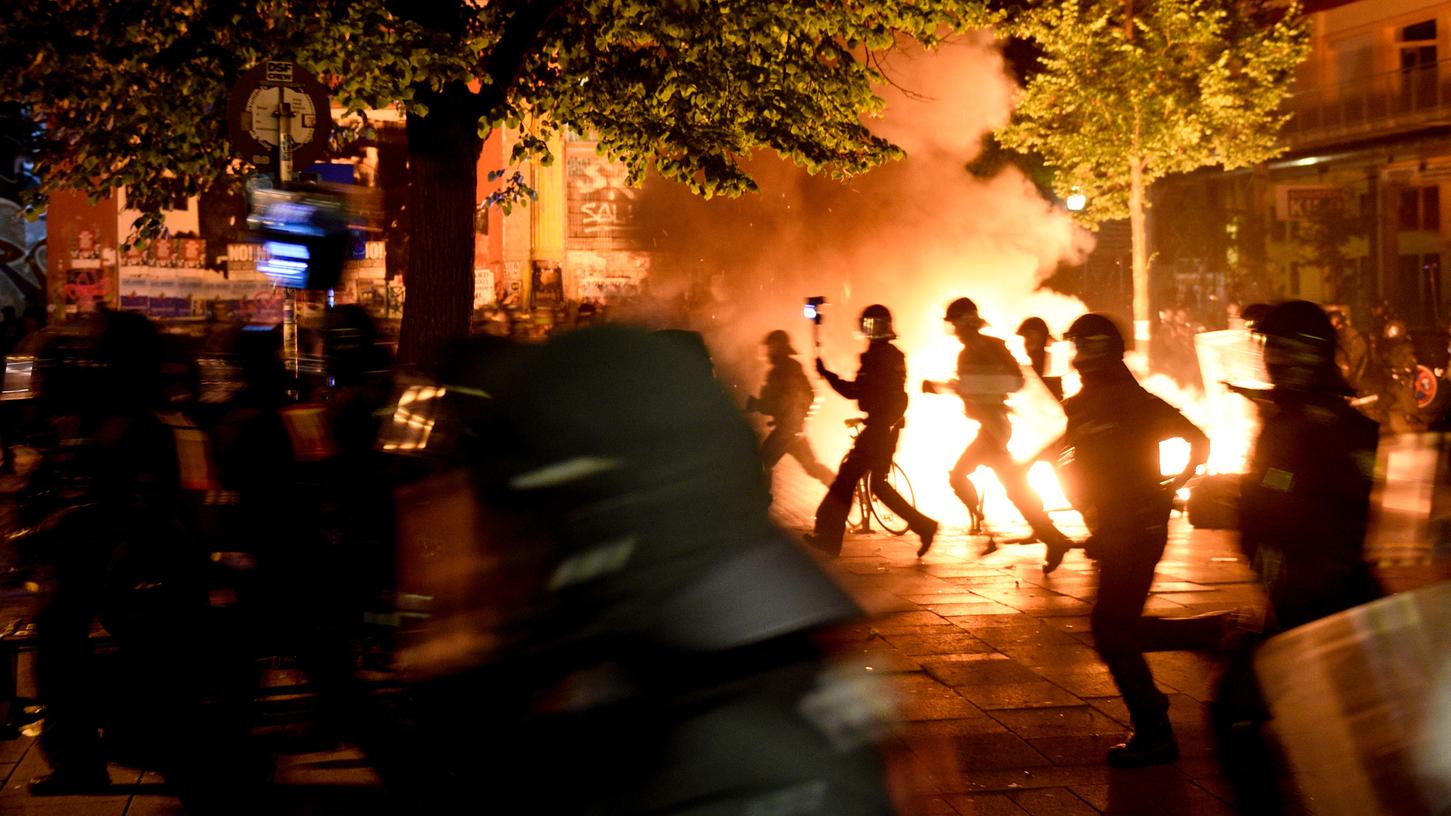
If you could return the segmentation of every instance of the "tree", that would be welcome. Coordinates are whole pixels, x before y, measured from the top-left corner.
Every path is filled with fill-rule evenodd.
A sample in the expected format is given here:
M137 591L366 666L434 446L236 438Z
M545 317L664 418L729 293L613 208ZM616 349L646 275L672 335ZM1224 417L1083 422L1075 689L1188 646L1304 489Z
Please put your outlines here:
M1062 198L1077 192L1088 200L1078 217L1088 226L1128 216L1131 226L1135 321L1149 320L1149 282L1145 224L1147 187L1162 176L1218 165L1227 169L1261 163L1284 150L1276 135L1287 116L1280 111L1294 69L1308 53L1308 33L1296 7L1274 11L1267 0L1141 0L1137 8L1132 0L1047 0L1018 15L1009 31L1036 43L1042 51L1039 68L1026 83L1012 121L998 136L1009 148L1039 153L1054 172L1054 188Z
M995 16L978 0L488 0L44 0L13 10L0 30L8 95L28 107L46 133L37 169L47 189L82 189L98 194L125 185L129 203L151 215L140 224L142 237L158 228L157 214L172 196L235 183L248 168L231 157L223 116L228 89L242 71L263 59L290 56L322 77L334 99L355 114L396 104L405 111L410 159L411 245L400 353L405 362L428 363L442 344L467 332L472 290L471 256L477 161L485 134L503 125L523 129L512 161L549 160L548 138L562 127L597 134L602 151L626 164L633 182L652 169L704 195L738 195L755 187L741 165L756 149L771 149L816 173L855 174L901 154L861 121L880 107L878 56L905 37L930 46L956 31L989 24ZM495 202L506 207L528 192L516 172Z

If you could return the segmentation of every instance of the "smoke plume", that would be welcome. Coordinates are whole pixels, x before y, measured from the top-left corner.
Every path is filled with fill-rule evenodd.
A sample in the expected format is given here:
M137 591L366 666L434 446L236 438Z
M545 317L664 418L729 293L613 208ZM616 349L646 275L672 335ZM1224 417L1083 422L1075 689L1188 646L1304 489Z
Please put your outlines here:
M647 184L638 209L646 249L660 253L651 281L658 287L696 285L692 319L704 331L721 373L743 395L757 387L764 372L759 343L768 330L786 328L809 370L813 333L801 310L804 297L820 294L828 299L820 335L822 356L830 368L850 379L864 344L855 334L858 314L869 304L882 303L892 310L901 347L909 358L909 388L913 404L897 461L916 465L909 472L923 508L953 522L965 516L945 485L945 473L972 432L956 398L922 395L917 386L923 378L950 379L959 345L941 320L947 303L959 296L972 297L989 323L988 332L1011 339L1021 319L1037 314L1057 333L1085 309L1078 300L1037 288L1059 263L1081 261L1092 240L1015 168L977 179L965 168L979 153L983 136L1009 119L1014 88L990 34L964 37L932 53L898 52L888 62L887 112L869 126L905 149L907 158L844 182L812 176L774 157L760 157L751 164L761 194L736 200L701 201L672 184ZM822 461L833 464L849 443L839 420L854 408L818 381L819 408L807 430Z

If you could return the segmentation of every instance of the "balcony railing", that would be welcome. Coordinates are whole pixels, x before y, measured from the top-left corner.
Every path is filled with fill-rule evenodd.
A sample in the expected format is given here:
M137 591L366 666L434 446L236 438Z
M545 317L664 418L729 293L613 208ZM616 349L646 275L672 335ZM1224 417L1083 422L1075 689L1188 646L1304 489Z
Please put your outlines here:
M1437 63L1380 74L1335 85L1309 88L1294 94L1287 103L1292 116L1283 134L1292 147L1302 147L1350 137L1374 136L1421 126L1451 122L1451 59Z

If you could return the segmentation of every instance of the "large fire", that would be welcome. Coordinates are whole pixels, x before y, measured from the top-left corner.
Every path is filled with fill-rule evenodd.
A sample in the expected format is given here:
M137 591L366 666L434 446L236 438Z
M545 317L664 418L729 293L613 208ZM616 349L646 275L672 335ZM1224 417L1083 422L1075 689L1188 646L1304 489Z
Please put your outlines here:
M975 424L964 416L961 401L954 397L922 395L917 387L922 379L949 379L961 344L945 332L909 351L911 404L906 428L896 459L912 481L919 509L948 524L967 524L967 511L947 486L947 473L976 432ZM1252 342L1243 330L1200 334L1197 343L1204 389L1184 388L1163 375L1145 375L1142 355L1130 355L1129 363L1147 389L1179 409L1211 438L1211 454L1205 473L1241 473L1256 429L1250 401L1228 391L1223 381L1255 382L1262 380ZM1065 421L1061 407L1040 380L1029 375L1027 387L1010 398L1014 431L1010 449L1017 461L1029 464L1029 482L1055 517L1070 526L1080 523L1064 495L1050 461L1036 457L1064 433ZM1022 520L992 471L980 468L971 478L984 498L984 507L990 526L998 530ZM1049 375L1062 376L1069 395L1078 390L1077 378L1070 366L1071 345L1061 341L1052 346ZM1189 458L1189 443L1175 439L1161 444L1161 471L1166 475L1181 473ZM1027 363L1020 338L997 329L1023 364Z

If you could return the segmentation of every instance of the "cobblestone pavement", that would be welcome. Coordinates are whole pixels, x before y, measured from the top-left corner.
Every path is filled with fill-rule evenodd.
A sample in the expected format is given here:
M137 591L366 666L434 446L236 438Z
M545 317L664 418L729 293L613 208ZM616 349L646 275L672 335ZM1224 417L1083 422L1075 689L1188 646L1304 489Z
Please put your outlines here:
M1127 733L1127 715L1108 674L1092 649L1087 616L1097 587L1094 565L1076 550L1051 577L1041 574L1042 545L1002 545L997 552L982 556L984 540L947 529L927 556L918 560L914 536L850 535L840 558L821 562L861 603L871 618L842 632L840 644L849 663L880 677L898 698L900 728L889 740L890 769L905 812L930 816L961 814L1129 814L1187 816L1230 813L1210 744L1205 712L1214 669L1207 656L1167 651L1148 656L1156 678L1171 700L1171 715L1181 744L1182 759L1174 765L1131 771L1109 770L1103 752ZM1178 615L1256 606L1262 601L1230 534L1194 529L1177 517L1146 610L1153 614ZM180 811L176 801L157 789L154 775L113 766L114 796L31 799L23 782L46 768L30 737L0 742L0 813L93 816L147 816ZM359 813L376 778L356 752L279 756L278 781L301 791L295 813ZM777 513L781 523L799 534L807 528L822 487L788 475L777 488ZM1063 521L1066 533L1082 535L1069 514Z

